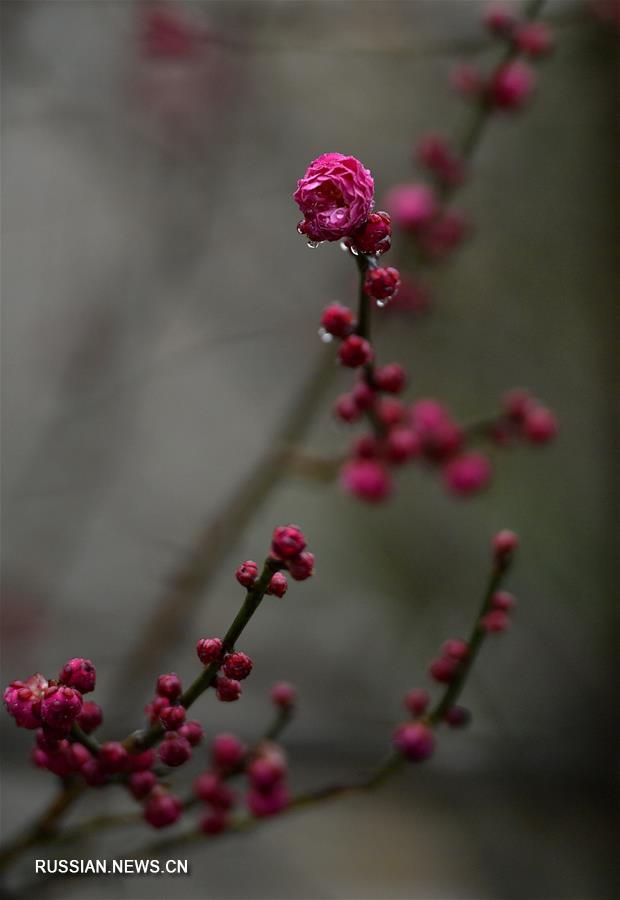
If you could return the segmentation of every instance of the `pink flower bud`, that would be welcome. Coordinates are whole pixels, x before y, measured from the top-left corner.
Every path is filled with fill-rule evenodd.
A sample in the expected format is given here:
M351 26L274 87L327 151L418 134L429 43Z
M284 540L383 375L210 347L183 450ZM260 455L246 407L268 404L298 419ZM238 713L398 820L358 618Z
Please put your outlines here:
M498 109L509 111L519 109L525 104L532 94L535 86L535 76L531 68L523 62L517 60L501 67L494 76L489 87L489 95L492 102Z
M81 711L76 721L78 725L86 734L90 734L101 725L103 718L102 712L100 706L96 703L92 701L83 702Z
M441 657L432 661L428 670L431 677L436 681L440 683L448 683L452 681L455 675L459 665L458 661L448 657Z
M228 733L221 733L214 738L211 748L211 753L213 764L216 768L226 771L233 769L240 765L244 760L247 750L245 746L235 735Z
M250 657L241 652L233 652L226 657L223 666L223 670L226 676L239 681L248 677L253 667L253 663Z
M271 578L268 586L266 590L266 594L276 596L280 598L284 596L288 588L288 582L286 576L281 572L276 572Z
M512 594L506 591L501 590L494 593L491 599L491 605L493 609L501 610L507 613L511 612L516 606L516 600Z
M241 686L238 680L229 678L225 676L218 676L215 683L216 697L222 702L233 702L239 699L242 692Z
M363 376L362 375L353 388L352 393L352 397L358 408L358 409L363 411L372 408L376 399L376 393Z
M66 752L66 757L69 764L74 771L78 771L92 758L92 754L85 746L80 743L75 742L68 745Z
M154 724L158 722L161 711L170 704L168 698L160 696L156 696L151 703L143 709L149 720L150 724Z
M352 311L348 308L338 303L333 303L326 307L323 312L321 318L321 325L326 333L338 338L345 338L351 333L354 322L354 317Z
M411 429L403 426L392 428L389 433L386 440L386 455L389 461L396 464L401 464L420 455L421 451L421 442L419 436Z
M157 678L156 690L157 694L170 700L176 700L182 694L182 685L179 676L173 673L161 675Z
M389 214L385 212L370 213L367 222L351 236L353 246L361 253L374 255L386 252L391 248L391 222Z
M440 182L449 187L454 187L462 184L466 176L466 169L465 164L452 150L445 139L437 135L430 134L423 137L420 141L417 148L417 157L420 163L428 168Z
M490 461L483 453L472 451L456 457L448 462L443 469L444 482L447 489L454 494L464 496L469 496L480 491L489 485L492 473Z
M357 421L361 417L362 412L351 394L342 394L337 400L334 406L334 415L338 418L345 422L350 423Z
M238 567L235 574L236 579L243 587L250 588L254 585L258 572L258 565L253 561L247 560Z
M398 185L391 189L386 198L386 205L389 209L394 220L398 226L407 231L415 231L426 226L438 212L438 206L434 191L427 184L419 184L406 184Z
M120 742L110 741L100 745L98 759L103 771L109 774L126 771L129 765L128 759L129 755L124 746Z
M364 459L375 459L381 454L381 447L379 442L375 436L370 434L366 434L355 439L351 451L353 456Z
M461 211L450 208L434 219L420 235L418 241L421 251L431 260L440 260L460 245L471 230L471 222Z
M492 540L492 550L495 562L501 565L506 565L511 559L519 545L519 538L515 533L506 529L497 533Z
M277 814L288 806L290 802L290 796L287 786L282 783L278 783L271 792L265 793L255 790L251 790L247 795L246 799L247 805L251 813L256 817L267 817Z
M199 745L202 741L204 734L202 726L197 720L187 720L179 729L179 734L186 739L187 739L192 747Z
M155 762L156 756L154 750L149 748L138 753L129 753L127 760L127 767L129 771L136 772L152 768Z
M432 730L421 723L406 722L398 726L394 733L393 742L396 750L410 760L416 762L425 760L432 755L435 747L435 739Z
M82 694L90 692L95 689L96 673L95 668L93 664L90 660L82 658L73 658L66 663L59 675L60 682L77 690Z
M37 673L25 682L17 680L11 683L4 691L4 700L7 711L14 718L17 725L27 729L36 729L42 724L41 709L41 702L48 685L47 680Z
M129 776L128 783L129 790L136 799L141 799L147 796L155 786L157 782L156 774L149 770L135 772Z
M305 551L296 558L290 561L288 565L288 570L292 578L297 581L302 581L307 579L314 574L315 555L308 551Z
M271 690L271 698L273 703L282 709L289 710L295 705L297 697L297 692L295 686L287 682L282 681L274 684Z
M471 714L469 710L461 706L451 706L446 712L444 716L445 721L451 728L458 728L465 727L469 722L471 718Z
M183 706L178 705L176 706L168 706L163 709L160 714L160 720L164 728L168 731L177 731L184 722L186 717L186 712Z
M80 693L71 687L59 686L52 686L47 689L41 702L41 717L46 724L53 728L68 730L80 713L82 706L82 697Z
M158 749L158 754L161 761L166 765L173 767L177 767L183 764L189 760L192 754L192 749L187 739L172 731L167 731Z
M376 412L378 418L387 428L391 428L399 424L406 418L406 409L401 401L393 397L382 397L377 405Z
M401 393L406 384L406 373L403 367L396 363L392 363L377 369L374 374L374 381L379 390L396 394Z
M247 774L252 788L263 793L268 793L283 779L286 773L286 764L284 760L276 756L267 755L252 760L247 769Z
M236 799L234 793L221 779L218 775L212 772L204 772L195 779L194 784L194 793L204 802L218 809L225 810L231 809Z
M510 626L510 620L508 614L500 609L493 609L484 616L481 620L481 625L487 633L502 633Z
M548 25L542 22L528 22L518 27L514 36L514 41L515 45L520 51L526 55L536 59L549 54L553 48L553 38L552 33Z
M556 437L558 429L557 421L552 412L543 406L537 404L535 405L530 405L526 411L523 426L523 430L525 435L530 442L536 444L544 444L549 442Z
M197 646L197 654L203 665L208 665L214 662L220 662L223 655L223 644L220 638L203 638L198 641Z
M341 344L339 350L339 358L342 365L351 368L357 368L366 364L372 360L374 355L370 343L365 339L358 335L350 335Z
M379 267L367 270L364 281L364 290L370 296L379 301L387 301L396 294L400 285L400 275L398 270L393 267Z
M448 639L442 646L441 650L443 656L458 661L465 659L469 654L469 645L465 640L459 639Z
M108 783L109 777L104 770L98 758L92 758L85 763L81 768L81 774L87 784L93 787L103 787Z
M144 813L145 820L153 827L158 828L166 827L171 825L179 819L182 813L183 807L180 799L168 793L159 793L153 792L145 806Z
M414 404L411 411L411 417L413 426L420 438L424 455L432 462L441 462L456 453L461 446L463 438L461 429L452 419L446 408L433 399L423 399Z
M404 704L411 714L416 717L423 715L426 711L430 702L430 694L424 689L412 689L405 695Z
M273 553L276 558L285 560L294 558L306 548L306 540L301 530L296 525L278 526L274 531L272 541L272 549Z
M527 390L520 388L515 388L505 394L502 400L502 407L507 417L512 421L516 423L522 423L528 409L531 405L533 401L532 395Z
M373 460L352 460L345 464L341 471L340 480L341 485L344 490L368 502L377 503L386 499L392 491L392 481L389 473L383 465Z

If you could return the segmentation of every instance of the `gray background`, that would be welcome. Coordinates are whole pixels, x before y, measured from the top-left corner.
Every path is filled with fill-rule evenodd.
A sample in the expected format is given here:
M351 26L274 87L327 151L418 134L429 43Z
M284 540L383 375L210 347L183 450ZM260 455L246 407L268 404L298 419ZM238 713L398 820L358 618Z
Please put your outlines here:
M459 128L465 112L446 88L446 71L462 50L487 52L474 1L188 3L187 13L240 43L214 43L198 61L167 74L140 59L136 44L137 2L4 2L3 133L3 681L41 671L52 674L73 654L94 659L110 738L137 721L157 671L172 667L187 679L195 672L194 640L225 628L241 598L231 573L240 558L260 558L275 522L300 521L319 560L317 577L262 609L241 643L257 662L241 703L225 706L205 697L196 708L210 735L227 728L252 740L270 715L266 689L276 678L293 678L302 694L300 715L286 737L295 785L317 784L357 773L382 755L405 689L424 682L425 665L443 637L468 629L484 582L490 533L507 525L522 534L522 554L510 583L521 604L510 636L487 644L466 693L475 718L468 732L443 735L436 758L375 795L343 800L191 853L192 877L178 880L121 879L57 884L52 896L263 898L581 898L614 896L610 868L616 738L612 531L614 352L616 102L614 42L580 4L556 3L558 51L541 66L538 99L529 112L492 123L459 202L475 219L477 236L433 279L438 301L429 317L387 319L377 344L381 358L402 360L411 372L411 394L444 398L465 421L495 409L499 393L517 383L531 387L559 413L562 434L553 448L501 454L493 491L468 503L455 502L419 467L402 472L397 497L381 509L362 508L330 487L287 478L247 528L176 646L130 686L131 710L120 690L110 697L114 676L186 545L267 446L293 392L316 362L318 314L327 301L352 297L353 267L334 246L310 252L295 231L297 216L289 194L311 158L333 148L358 155L374 172L380 198L390 185L412 178L411 145L424 130ZM2 817L5 835L21 827L52 793L52 779L28 766L29 736L5 721ZM145 84L170 92L182 122L171 132L141 98ZM333 453L350 437L330 420L327 403L306 444ZM73 818L129 805L112 791L83 800ZM71 852L102 857L119 843L80 846ZM123 836L123 848L143 843L137 828ZM335 372L330 398L346 385L348 376Z

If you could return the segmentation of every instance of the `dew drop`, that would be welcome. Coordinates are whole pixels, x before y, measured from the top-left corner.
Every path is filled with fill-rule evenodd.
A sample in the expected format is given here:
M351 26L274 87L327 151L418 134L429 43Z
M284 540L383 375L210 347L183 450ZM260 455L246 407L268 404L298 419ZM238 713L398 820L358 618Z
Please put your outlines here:
M321 341L326 344L333 342L333 335L327 332L322 326L318 331L319 336Z
M344 252L349 252L350 248L350 246L347 241L348 240L344 239L339 242L340 249Z
M384 298L386 299L377 299L376 302L376 306L379 308L384 308L388 303L389 302L388 298Z
M351 246L351 253L355 256L359 256L359 251L355 246Z
M318 247L320 243L321 242L309 239L308 238L307 245L309 248L314 249Z

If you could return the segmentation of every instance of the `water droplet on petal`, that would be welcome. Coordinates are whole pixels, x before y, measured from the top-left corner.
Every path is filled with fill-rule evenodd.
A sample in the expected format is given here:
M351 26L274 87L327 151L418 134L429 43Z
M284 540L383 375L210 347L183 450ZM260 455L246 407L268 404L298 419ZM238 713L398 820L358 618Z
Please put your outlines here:
M383 299L377 299L376 302L376 306L379 308L383 308L388 305L389 299L387 298Z
M318 331L319 336L321 341L326 344L333 342L333 335L327 332L322 326Z
M355 246L351 246L351 252L354 256L358 256L359 255L359 251L358 250Z
M318 247L320 243L319 241L308 239L307 244L308 248L314 249Z
M351 249L347 239L344 239L340 241L339 245L341 250L345 252L349 252L350 248Z

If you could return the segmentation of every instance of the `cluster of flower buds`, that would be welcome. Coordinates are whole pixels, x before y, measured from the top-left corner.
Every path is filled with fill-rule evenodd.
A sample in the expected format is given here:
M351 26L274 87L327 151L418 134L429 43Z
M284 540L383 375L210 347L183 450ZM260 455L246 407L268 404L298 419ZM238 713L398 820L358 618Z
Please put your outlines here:
M510 392L504 400L502 413L479 426L464 427L456 421L446 406L433 399L422 399L409 406L393 396L381 396L381 392L397 392L404 387L405 375L400 366L393 364L375 371L371 386L366 379L359 381L351 392L340 397L335 406L335 416L348 423L353 423L370 412L374 423L379 425L380 432L363 434L353 442L349 458L341 471L341 482L344 490L368 502L378 502L388 497L393 489L392 469L411 461L420 461L440 471L444 486L449 493L462 497L472 496L488 487L492 478L491 461L486 454L472 447L473 442L481 438L506 448L523 439L532 444L548 443L557 434L557 423L554 414L528 393L520 389Z
M417 253L430 262L440 261L459 247L472 230L472 222L461 210L447 205L449 195L465 181L468 173L466 161L448 139L439 134L429 133L421 138L415 149L415 162L426 171L433 185L420 181L396 185L387 195L385 203L394 223L407 234L415 245ZM451 72L451 81L454 88L463 98L485 106L490 111L500 110L513 111L524 106L533 93L535 85L535 74L525 58L536 60L548 54L553 46L553 38L548 25L537 21L521 20L512 9L494 6L485 13L485 26L493 37L509 45L509 55L490 75L486 75L475 63L461 62ZM404 294L417 300L421 292L428 306L428 292L414 281Z
M406 383L406 371L396 362L378 368L374 363L374 350L350 308L333 302L322 312L320 333L323 339L339 339L338 357L344 366L362 370L354 388L336 401L334 415L350 424L364 418L372 424L372 432L356 439L341 473L341 483L345 491L374 504L387 498L393 490L392 469L417 458L440 469L446 489L456 496L472 496L490 485L493 467L488 456L470 445L480 435L504 447L521 436L534 443L546 443L558 429L553 414L524 391L515 391L505 402L505 411L483 429L461 427L443 405L432 399L421 400L409 408L398 398ZM360 264L364 292L383 305L398 288L400 277L396 269L380 266L377 259L389 234L389 217L380 212L369 217L375 186L370 172L356 158L326 153L311 164L294 196L306 218L299 228L313 240L342 241L346 249L365 258ZM441 208L433 188L422 184L396 187L390 194L390 205L397 223L414 234L431 257L457 245L465 232L465 221L462 215ZM443 185L454 184L464 177L464 168L455 153L436 136L426 138L418 152ZM237 570L237 579L250 589L258 573L256 564L249 560ZM277 572L271 592L276 593L286 590L286 580ZM275 556L287 560L286 554L275 551Z
M255 817L275 815L288 805L290 797L286 783L287 769L286 757L282 749L271 741L265 741L251 751L235 734L223 733L216 736L212 742L210 756L210 767L194 780L194 794L207 807L200 820L200 829L204 834L217 835L228 827L232 810L239 803L239 795L226 783L231 777L244 774L248 780L248 789L245 799L248 808ZM293 685L280 681L272 687L271 698L277 709L291 711L296 699L296 691Z
M95 771L98 765L89 750L76 740L72 730L74 725L79 727L87 734L92 733L102 722L101 709L95 702L83 700L83 695L94 690L96 678L95 667L89 659L73 658L62 668L57 679L48 679L39 673L32 676L26 681L14 681L4 690L4 699L7 710L19 727L36 730L32 760L35 765L63 778L73 773L82 775L88 783L100 783L106 776Z
M399 724L393 735L393 744L396 750L411 761L421 761L432 755L436 744L432 726L440 719L452 728L461 728L470 723L471 713L467 708L453 703L444 710L441 706L436 709L442 713L429 711L431 696L425 688L413 688L403 697L403 704L413 720ZM432 680L441 685L449 686L461 675L463 667L470 659L473 650L469 642L461 638L450 638L442 644L439 655L429 663L428 673ZM506 590L496 590L490 597L485 605L485 610L477 623L475 634L501 633L508 627L510 614L516 605L515 598ZM519 543L517 534L508 530L502 530L494 535L491 544L493 571L504 571L512 560Z
M552 32L545 23L520 19L512 8L495 5L488 8L484 16L485 27L493 37L507 44L510 49L510 58L499 66L488 76L475 65L470 63L460 63L452 73L452 85L465 98L484 103L493 109L511 111L522 108L532 95L536 81L534 71L524 59L537 60L549 54L554 44Z
M422 182L395 185L387 194L386 205L396 225L409 235L414 242L420 254L430 261L439 261L459 246L471 231L471 225L466 215L458 209L443 207L434 188ZM423 140L422 150L427 160L432 160L432 170L441 184L457 184L456 179L463 180L465 171L464 163L453 154L446 143L442 143L440 137L434 137L434 155L428 154L429 137Z
M214 683L217 698L223 702L232 702L238 700L242 692L241 681L248 677L253 667L252 659L244 653L239 651L225 652L223 642L217 637L199 639L197 646L197 654L203 665L208 666L215 664L219 670Z
M83 705L83 694L94 690L96 677L95 667L89 659L75 658L68 661L61 670L57 680L48 680L39 673L32 675L26 682L14 681L5 689L4 698L6 708L19 727L30 729L42 727L62 735L69 732L73 724L80 715Z
M292 579L300 581L305 580L314 574L314 555L306 549L306 540L300 529L296 525L277 526L273 534L270 561L271 569L274 563L281 569L287 569ZM258 566L253 560L247 560L238 567L235 574L237 581L250 591L254 586L258 576ZM288 582L286 576L281 570L273 572L265 592L270 595L283 597L288 588Z
M293 580L300 581L306 580L314 574L314 567L315 561L314 554L306 549L306 540L302 531L295 525L277 526L273 532L270 557L270 566L276 565L281 569L286 569ZM281 597L285 594L288 586L286 577L282 571L277 571L271 577L266 593Z
M543 445L548 443L556 437L558 430L558 424L554 413L550 410L528 391L521 388L516 388L506 394L503 400L503 412L489 427L489 434L498 445L502 446L511 445L523 439L533 445Z

